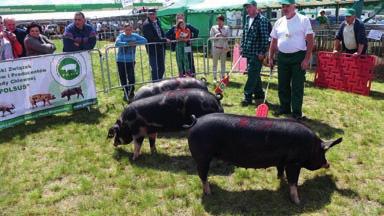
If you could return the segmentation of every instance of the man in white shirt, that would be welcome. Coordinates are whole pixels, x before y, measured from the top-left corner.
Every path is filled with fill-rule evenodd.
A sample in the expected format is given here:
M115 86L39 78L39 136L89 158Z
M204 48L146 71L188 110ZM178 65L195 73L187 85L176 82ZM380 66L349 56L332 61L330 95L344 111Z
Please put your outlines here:
M368 42L365 32L365 28L364 23L356 18L356 11L352 8L348 8L345 15L347 19L340 26L335 38L334 45L334 51L335 53L340 51L340 42L342 45L342 51L351 54L359 55L366 54Z
M296 8L295 4L295 0L282 0L278 1L282 4L282 13L285 15L276 22L270 35L272 39L269 51L269 59L270 67L273 67L273 56L278 51L277 61L278 67L278 92L280 103L280 108L274 115L291 114L292 112L292 117L299 120L303 118L302 111L303 96L304 92L305 70L308 69L313 46L314 37L314 33L311 26L310 21L307 17L295 12Z

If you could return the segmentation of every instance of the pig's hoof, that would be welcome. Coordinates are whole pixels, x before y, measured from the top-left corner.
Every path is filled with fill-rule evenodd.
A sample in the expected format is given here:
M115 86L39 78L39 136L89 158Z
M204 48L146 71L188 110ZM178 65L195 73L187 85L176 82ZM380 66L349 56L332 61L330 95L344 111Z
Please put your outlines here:
M292 196L291 200L294 204L299 205L300 205L300 201L299 198L295 197L297 198L293 198Z
M204 195L211 195L211 190L209 184L210 183L204 183L203 186L203 191Z

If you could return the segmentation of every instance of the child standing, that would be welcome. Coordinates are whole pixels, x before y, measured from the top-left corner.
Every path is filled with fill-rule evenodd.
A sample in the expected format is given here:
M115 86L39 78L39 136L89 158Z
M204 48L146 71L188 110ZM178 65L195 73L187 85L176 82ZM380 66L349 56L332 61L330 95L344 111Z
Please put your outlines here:
M191 76L191 68L190 59L188 55L191 55L192 50L191 49L190 43L191 33L190 29L187 28L185 23L184 20L180 19L177 21L176 30L176 40L178 41L176 45L176 57L178 68L180 78L187 75Z
M116 59L117 63L120 81L124 91L124 96L123 100L127 101L131 101L133 99L134 95L135 74L134 73L135 61L136 45L143 44L147 43L147 39L133 32L133 27L129 24L124 24L124 32L119 35L116 40L115 45L118 49L118 54ZM127 85L127 78L129 83Z

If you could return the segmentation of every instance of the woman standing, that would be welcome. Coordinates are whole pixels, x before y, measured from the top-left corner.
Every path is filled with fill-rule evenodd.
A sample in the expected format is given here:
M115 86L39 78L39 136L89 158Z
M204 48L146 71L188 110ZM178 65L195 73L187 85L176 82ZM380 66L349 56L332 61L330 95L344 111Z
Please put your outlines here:
M177 22L176 29L176 40L178 41L176 45L176 58L179 72L179 76L182 77L187 75L191 75L191 68L190 59L188 55L191 55L192 50L191 49L190 43L191 33L190 29L186 27L186 25L183 19L179 19Z
M32 22L27 28L27 35L25 39L24 38L24 43L26 51L26 56L32 56L48 54L52 54L56 49L56 48L53 42L49 40L46 36L41 34L42 30L41 26L36 23Z
M218 61L220 58L221 68L221 73L220 78L222 79L224 77L226 70L225 66L226 62L226 56L229 49L227 37L231 36L230 35L230 31L228 26L224 25L224 22L225 18L222 14L217 17L217 25L212 26L211 30L210 31L210 37L213 38L212 43L213 69L212 68L213 72L214 81L217 82L217 67Z
M124 32L119 35L116 40L115 45L118 49L118 54L116 59L117 63L120 81L122 87L124 91L124 96L123 100L127 101L131 101L133 99L134 95L135 74L134 73L135 62L136 44L143 44L147 43L147 39L133 32L133 28L131 24L127 23L128 24L124 24ZM128 79L129 85L127 85L127 77Z
M7 38L7 32L6 34L3 30L3 23L1 17L0 20L0 61L11 59L15 58L14 57L13 55L13 51L12 46L10 42Z

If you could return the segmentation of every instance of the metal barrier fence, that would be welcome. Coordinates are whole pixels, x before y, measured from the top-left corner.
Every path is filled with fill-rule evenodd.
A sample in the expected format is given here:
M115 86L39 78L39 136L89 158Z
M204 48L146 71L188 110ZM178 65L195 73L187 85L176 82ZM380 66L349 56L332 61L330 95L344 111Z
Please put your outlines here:
M124 46L108 46L105 50L106 72L106 79L103 80L103 87L105 92L118 88L129 89L135 85L140 85L156 81L178 77L183 75L186 76L195 76L202 77L206 76L206 55L205 57L206 40L199 38L191 39L189 45L184 48L183 42L173 41L166 43L149 43L141 45L135 44ZM123 74L120 80L119 67L121 72L125 72L128 76L128 83L125 84L126 78ZM184 63L189 63L189 68L187 67L182 68L180 65L184 61ZM134 64L124 64L119 62L134 62ZM127 96L130 92L125 92ZM134 70L134 74L132 71L132 66ZM179 51L174 50L179 49Z
M216 76L220 79L223 74L229 73L232 67L234 62L233 60L234 56L239 56L240 57L239 53L235 55L235 48L240 46L241 37L228 37L224 38L209 38L207 41L207 57L212 57L207 59L207 70L208 74L212 74L214 80ZM221 55L225 55L225 61L219 63ZM240 65L244 64L242 60L237 64L240 68L247 65ZM221 43L218 47L214 42L219 42ZM234 72L238 72L236 69ZM218 69L220 65L220 70ZM230 60L230 62L227 61Z
M314 29L315 35L315 50L318 51L333 51L334 43L335 36L338 30L338 28L331 28L327 29ZM384 36L382 36L381 40L378 40L368 39L368 45L367 54L371 55L375 55L380 57L384 57ZM368 31L366 28L366 35L368 35L370 30L373 28L369 28Z

